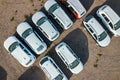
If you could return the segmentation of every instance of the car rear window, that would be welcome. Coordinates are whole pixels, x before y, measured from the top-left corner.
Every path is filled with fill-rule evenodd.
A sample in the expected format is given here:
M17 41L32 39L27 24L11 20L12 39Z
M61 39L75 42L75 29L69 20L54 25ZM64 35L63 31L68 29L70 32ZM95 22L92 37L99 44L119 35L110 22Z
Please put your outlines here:
M37 21L37 25L39 26L43 24L47 19L46 17L43 17Z
M49 12L52 13L58 8L59 8L59 5L57 3L53 5L49 8Z
M19 45L19 43L17 42L15 42L11 45L10 46L8 50L11 52L13 52Z
M32 33L33 33L33 30L31 28L27 29L27 30L23 32L22 36L24 39Z
M40 63L41 65L45 62L48 61L48 58L46 57L43 59L42 60Z

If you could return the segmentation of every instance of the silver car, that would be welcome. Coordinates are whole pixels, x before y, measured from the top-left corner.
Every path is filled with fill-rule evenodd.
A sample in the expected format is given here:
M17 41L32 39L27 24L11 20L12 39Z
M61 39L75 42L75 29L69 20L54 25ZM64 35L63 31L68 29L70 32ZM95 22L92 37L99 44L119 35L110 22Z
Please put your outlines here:
M83 64L77 56L73 51L66 43L62 42L56 46L55 49L58 55L67 67L72 73L77 74L83 70Z
M34 31L33 30L31 26L26 22L23 22L19 24L17 28L17 32L23 39L34 52L39 55L40 54L41 54L47 49L47 45L46 44L38 34Z
M95 40L101 47L105 47L108 46L111 40L108 34L107 33L97 20L91 15L90 15L84 19L83 22L83 23L85 27Z
M71 20L68 16L59 5L55 0L48 0L44 5L44 7L48 13L52 16L63 29L67 29L71 27L73 24L73 22Z
M25 67L29 67L30 66L35 62L36 58L23 44L14 36L11 36L7 38L4 42L4 46L9 53L11 55L17 60L18 60L19 63Z
M40 66L44 72L48 77L50 80L68 80L64 73L63 73L57 65L53 60L51 57L47 56L46 56L42 58L39 63Z
M56 40L59 36L60 35L57 29L54 25L47 17L44 13L40 11L41 12L37 12L32 16L32 20L33 22L44 35L46 37L51 41L52 41Z

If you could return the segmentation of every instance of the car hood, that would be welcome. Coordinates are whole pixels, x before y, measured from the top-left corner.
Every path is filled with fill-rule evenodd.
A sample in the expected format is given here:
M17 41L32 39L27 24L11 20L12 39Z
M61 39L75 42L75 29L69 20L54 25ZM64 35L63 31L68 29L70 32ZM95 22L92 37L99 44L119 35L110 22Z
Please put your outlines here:
M110 37L107 35L107 37L103 40L99 42L98 42L101 47L105 47L108 46L111 41Z

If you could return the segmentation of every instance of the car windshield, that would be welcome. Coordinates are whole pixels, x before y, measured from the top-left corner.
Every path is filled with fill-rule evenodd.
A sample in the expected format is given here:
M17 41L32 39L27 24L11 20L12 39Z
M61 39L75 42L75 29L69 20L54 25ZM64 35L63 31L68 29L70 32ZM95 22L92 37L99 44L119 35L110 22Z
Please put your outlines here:
M77 59L68 66L72 69L76 67L79 63L79 60Z
M62 80L63 78L64 77L60 74L53 80Z
M43 24L47 19L46 17L42 17L42 18L38 20L37 25L39 26Z
M45 62L48 61L48 58L46 57L43 59L42 60L40 63L41 65Z
M116 30L120 28L120 19L114 26L115 31Z
M40 45L37 49L37 51L40 51L44 48L43 45Z
M49 12L52 13L58 8L59 8L59 5L57 3L53 5L49 8Z
M101 41L106 38L107 34L105 31L98 36L98 40Z
M33 33L33 30L30 28L25 31L24 32L22 35L22 36L24 39L32 33Z
M9 48L9 51L12 52L19 46L19 43L18 42L14 42Z

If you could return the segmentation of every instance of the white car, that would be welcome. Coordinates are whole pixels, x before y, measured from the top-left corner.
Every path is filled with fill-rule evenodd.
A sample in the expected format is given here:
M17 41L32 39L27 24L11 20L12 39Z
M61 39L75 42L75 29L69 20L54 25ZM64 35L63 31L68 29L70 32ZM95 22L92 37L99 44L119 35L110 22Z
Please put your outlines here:
M41 12L37 12L32 16L32 20L35 25L39 27L38 28L44 35L46 37L51 41L52 41L56 40L59 36L59 33L57 29L54 25L47 17L44 13L40 11Z
M56 46L55 49L58 55L62 60L67 67L72 73L77 74L81 71L83 70L83 64L73 51L66 43L62 42Z
M98 9L97 14L98 16L102 21L107 28L112 32L114 36L120 36L120 18L116 13L110 6L106 5L102 6L102 7Z
M109 35L107 33L97 20L91 15L90 15L84 19L83 22L83 23L85 27L95 40L101 47L105 47L109 45L110 41L111 41Z
M36 58L23 44L14 36L11 36L7 38L4 42L4 46L9 53L11 55L17 60L18 60L19 63L25 67L29 67L30 66L35 62Z
M73 23L69 17L68 16L59 5L55 0L50 0L46 1L46 3L44 5L45 10L53 17L62 28L67 30L69 28L73 25Z
M68 80L64 73L63 73L57 65L53 60L51 57L47 56L46 56L42 58L39 63L40 66L44 72L48 77L50 80Z
M83 6L79 0L61 0L63 4L64 4L69 8L71 12L75 15L76 19L81 18L84 14L85 16L86 10Z
M19 24L17 28L17 32L23 39L27 44L35 53L39 55L40 54L41 54L47 49L47 45L46 44L38 34L34 31L33 30L31 26L26 22L23 22Z

